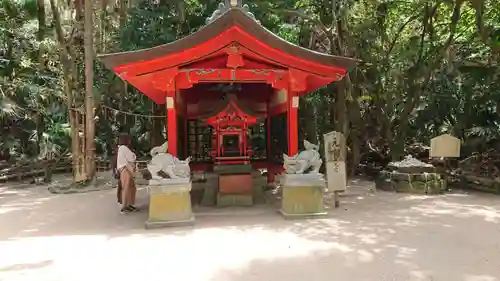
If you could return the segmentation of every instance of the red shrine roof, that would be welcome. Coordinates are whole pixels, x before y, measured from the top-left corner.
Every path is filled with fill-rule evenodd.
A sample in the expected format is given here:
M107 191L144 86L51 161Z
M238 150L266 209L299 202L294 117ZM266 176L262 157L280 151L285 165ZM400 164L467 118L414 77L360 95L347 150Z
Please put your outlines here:
M257 119L257 113L253 112L243 105L234 94L230 94L225 97L224 107L214 109L213 113L207 118L206 122L212 126L216 126L218 123L223 126L229 125L238 124L238 122L243 123L250 125L256 123Z
M98 57L107 67L112 70L124 80L130 83L147 95L157 103L165 103L166 92L173 92L176 88L185 89L192 87L194 83L244 81L249 82L266 81L274 87L288 79L290 83L298 85L294 91L303 94L313 91L334 81L339 80L352 68L356 65L356 60L350 58L328 55L303 48L283 40L261 25L248 10L248 6L230 7L220 4L218 9L212 16L206 26L188 36L171 43L143 50L100 55ZM290 77L284 78L288 69Z

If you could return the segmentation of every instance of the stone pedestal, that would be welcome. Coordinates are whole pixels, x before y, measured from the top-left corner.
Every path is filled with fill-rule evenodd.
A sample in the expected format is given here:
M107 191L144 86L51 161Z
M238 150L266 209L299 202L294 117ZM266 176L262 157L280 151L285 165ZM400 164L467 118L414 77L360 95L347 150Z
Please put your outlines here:
M149 198L149 217L145 225L146 229L169 226L194 225L194 216L192 210L190 193L192 186L192 184L189 178L185 179L153 180L150 180L148 188Z
M251 206L254 204L253 193L254 184L253 186L252 165L243 164L239 165L215 165L214 170L218 175L217 207L238 206Z
M323 197L325 185L325 181L322 174L284 174L278 179L282 188L282 204L280 212L284 217L286 219L315 218L327 216L327 213L324 206Z

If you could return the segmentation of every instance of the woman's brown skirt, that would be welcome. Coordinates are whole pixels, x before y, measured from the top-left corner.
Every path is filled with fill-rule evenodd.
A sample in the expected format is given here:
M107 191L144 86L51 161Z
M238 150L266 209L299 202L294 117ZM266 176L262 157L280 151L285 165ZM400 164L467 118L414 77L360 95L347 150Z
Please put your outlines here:
M118 179L117 196L117 202L120 204L122 204L122 187L120 175L120 172L118 172Z
M120 203L123 204L122 199L122 194L123 192L127 192L128 200L127 204L134 204L132 197L133 197L132 193L135 192L135 184L133 175L127 167L123 167L119 172L120 178L117 194Z

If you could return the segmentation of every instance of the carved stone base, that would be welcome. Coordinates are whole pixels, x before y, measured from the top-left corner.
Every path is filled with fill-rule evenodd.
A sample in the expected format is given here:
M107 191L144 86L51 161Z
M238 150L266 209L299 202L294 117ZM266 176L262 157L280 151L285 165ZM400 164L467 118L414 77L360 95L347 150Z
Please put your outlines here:
M145 225L147 229L158 227L189 225L194 224L194 216L192 211L190 194L191 188L191 182L184 184L154 185L148 187L149 199L149 217Z
M286 219L294 219L317 218L327 216L324 205L323 198L325 183L322 174L304 174L302 175L284 175L279 178L282 188L282 199L280 212L284 217Z

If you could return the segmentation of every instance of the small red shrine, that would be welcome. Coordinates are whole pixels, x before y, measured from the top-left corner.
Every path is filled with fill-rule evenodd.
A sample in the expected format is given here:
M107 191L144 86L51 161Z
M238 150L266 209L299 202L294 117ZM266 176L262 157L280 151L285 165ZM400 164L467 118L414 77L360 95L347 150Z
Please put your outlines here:
M255 168L268 168L268 181L273 181L274 175L281 168L282 154L295 155L298 151L298 110L300 97L343 78L356 63L353 59L328 55L303 48L290 43L277 36L260 24L241 1L231 0L221 4L202 28L186 37L171 43L144 50L100 55L99 60L118 75L158 104L166 104L168 152L180 158L192 156L192 169L211 171L215 165L231 165L250 164Z
M250 164L250 158L252 154L252 150L248 145L248 127L255 124L257 122L257 118L243 112L237 105L235 94L230 94L227 106L219 113L207 119L207 123L214 129L212 139L212 150L211 154L215 165L224 164ZM229 138L229 142L224 141Z

